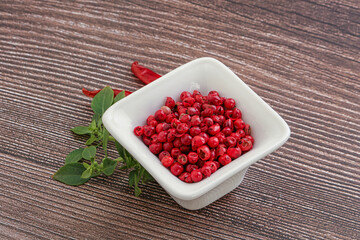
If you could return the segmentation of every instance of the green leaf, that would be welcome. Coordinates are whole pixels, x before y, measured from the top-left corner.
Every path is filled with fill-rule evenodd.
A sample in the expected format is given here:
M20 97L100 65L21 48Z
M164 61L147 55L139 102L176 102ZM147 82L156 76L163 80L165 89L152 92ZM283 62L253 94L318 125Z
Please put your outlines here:
M90 159L95 158L96 152L96 148L95 146L91 146L86 148L85 148L82 153L82 157L87 160L92 160Z
M81 176L81 178L85 178L86 179L90 178L92 174L92 170L93 169L89 168L84 171L83 172Z
M73 128L70 130L76 134L81 135L87 134L91 134L91 129L90 131L89 127L85 126L78 126Z
M141 189L137 186L135 186L135 196L137 197L142 193Z
M102 170L105 175L110 176L114 171L116 167L118 162L116 160L112 160L108 158L104 158L103 161L103 170Z
M130 168L134 167L138 165L138 162L130 155L125 158L125 159L127 167Z
M131 155L131 154L127 152L127 151L121 144L116 141L115 140L115 145L119 154L124 160L127 167L127 168L131 168L137 165L138 163Z
M120 156L124 159L126 158L125 154L124 153L125 150L119 142L115 141L115 145L118 152Z
M142 182L145 183L153 181L155 179L149 174L151 173L149 173L145 170L142 176Z
M94 116L98 116L99 115L95 114L94 113L93 119L89 126L89 128L92 132L93 131L97 129L97 124L96 123L98 122L99 118Z
M85 162L83 162L83 166L87 169L91 166Z
M62 167L52 176L55 180L59 181L68 185L75 186L83 184L89 180L89 178L81 178L83 172L86 170L82 163L72 163L68 164L67 164Z
M88 145L90 145L97 140L97 137L93 134L91 134L90 138L87 140L85 144Z
M92 118L92 121L95 121L95 123L98 122L101 117L100 115L96 114L94 114Z
M97 128L100 129L101 129L102 125L102 118L99 118L97 122Z
M125 160L121 157L119 157L115 159L115 161L122 162Z
M107 86L98 93L93 99L91 104L91 108L92 108L95 114L101 115L111 106L113 102L114 96L113 90L109 87Z
M92 177L96 177L100 175L101 173L101 171L97 170L98 171L94 171L91 176Z
M138 171L134 170L130 172L129 175L129 186L131 187L135 185L137 176L137 172Z
M114 99L114 103L115 103L125 97L125 91L121 91L123 92L118 93L116 97Z
M108 153L107 155L107 148L109 137L109 133L106 129L105 126L103 130L103 135L102 146L105 153L105 157L107 157Z
M129 168L125 165L122 166L118 169L121 170L127 169Z
M67 155L65 160L65 164L74 163L75 163L81 160L82 159L82 155L84 148L80 148L75 150L74 150Z

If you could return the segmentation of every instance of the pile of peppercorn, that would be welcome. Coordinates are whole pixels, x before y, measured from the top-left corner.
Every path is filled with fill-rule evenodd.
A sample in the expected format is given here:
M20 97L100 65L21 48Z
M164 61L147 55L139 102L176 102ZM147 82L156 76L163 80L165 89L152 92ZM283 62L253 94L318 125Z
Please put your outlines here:
M171 173L176 176L181 180L188 183L198 182L209 176L221 167L226 165L246 152L252 149L254 140L251 134L250 126L242 120L242 112L236 106L235 99L222 97L217 91L210 91L207 96L202 95L199 91L194 90L192 94L187 91L182 92L180 96L180 100L176 102L173 98L167 97L164 105L152 115L147 118L146 125L135 127L134 131L135 135L141 137L142 141L147 145L152 153L158 156L163 166L170 169Z

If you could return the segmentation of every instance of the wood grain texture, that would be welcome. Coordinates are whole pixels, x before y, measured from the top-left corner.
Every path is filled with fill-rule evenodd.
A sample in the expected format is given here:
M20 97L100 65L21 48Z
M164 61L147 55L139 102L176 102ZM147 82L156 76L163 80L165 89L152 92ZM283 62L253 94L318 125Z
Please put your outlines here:
M136 1L0 1L0 150L0 238L7 239L360 239L360 97L360 2L355 0L271 1ZM91 117L90 100L81 94L81 88L96 89L107 85L133 91L144 86L131 74L130 65L135 60L163 74L191 60L203 56L215 57L226 64L285 119L292 131L291 138L283 147L251 166L242 184L233 191L204 209L196 211L187 211L178 206L156 182L143 187L142 197L136 198L127 184L127 173L118 171L110 177L98 177L79 187L69 187L49 178L62 164L68 152L82 145L83 138L72 135L69 130L73 126L86 124Z

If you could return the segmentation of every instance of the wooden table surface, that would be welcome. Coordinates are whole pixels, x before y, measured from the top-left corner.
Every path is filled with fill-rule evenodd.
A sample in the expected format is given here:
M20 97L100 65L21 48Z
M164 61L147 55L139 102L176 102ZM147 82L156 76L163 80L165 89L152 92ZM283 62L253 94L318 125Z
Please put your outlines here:
M0 112L0 239L281 239L360 239L360 105L360 4L358 0L248 1L178 1L88 1L80 2L54 0L50 1L0 1L0 8ZM143 194L139 197L133 196L133 190L128 185L128 172L119 170L110 177L98 177L79 187L71 187L51 179L51 175L62 165L68 152L83 145L84 138L75 136L68 130L75 126L88 124L92 115L89 98L81 94L81 88L95 89L107 86L134 91L144 85L131 74L130 65L135 60L163 75L188 61L205 56L213 57L223 62L279 113L290 126L292 134L288 142L279 149L250 167L242 184L233 191L204 209L193 211L182 209L156 182L142 186Z

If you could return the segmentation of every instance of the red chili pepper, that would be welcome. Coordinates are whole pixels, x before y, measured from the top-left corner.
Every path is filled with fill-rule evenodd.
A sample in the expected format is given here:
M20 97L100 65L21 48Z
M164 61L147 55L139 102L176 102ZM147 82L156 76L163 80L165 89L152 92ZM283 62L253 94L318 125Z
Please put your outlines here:
M85 95L92 98L98 93L102 90L101 89L99 90L90 91L84 88L83 87L82 91ZM114 97L121 92L124 91L124 90L113 89L114 93ZM125 90L125 96L127 96L133 92L127 91Z
M137 61L134 61L131 66L131 70L137 78L139 78L143 83L147 84L161 77L162 76L158 74L147 68L143 66L139 65ZM96 94L100 92L102 90L98 90L90 91L84 88L83 87L82 92L87 96L93 98ZM117 96L116 95L124 90L121 90L113 89L114 93L114 96ZM125 90L125 96L127 96L133 92L127 91Z
M162 76L158 74L147 68L143 66L139 65L137 61L134 61L131 66L131 70L136 77L140 79L143 83L148 84Z

